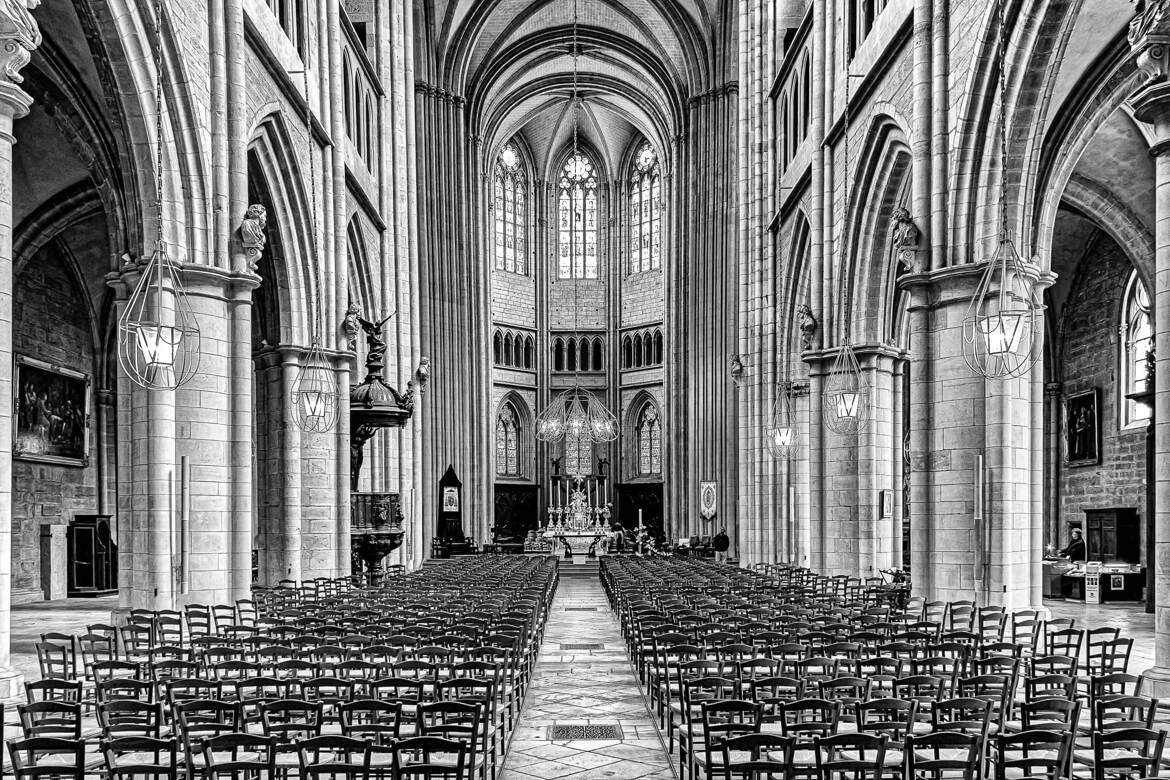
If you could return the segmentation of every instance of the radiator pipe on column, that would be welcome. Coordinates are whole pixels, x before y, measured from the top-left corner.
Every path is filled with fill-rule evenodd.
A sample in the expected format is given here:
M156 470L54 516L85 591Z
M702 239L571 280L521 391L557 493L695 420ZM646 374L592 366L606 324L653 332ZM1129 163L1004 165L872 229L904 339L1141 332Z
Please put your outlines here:
M976 540L976 555L974 568L975 592L983 597L986 605L986 572L988 556L988 536L986 527L984 497L985 493L984 468L984 456L980 453L975 459L973 518Z
M186 595L189 591L189 583L190 563L189 559L190 543L190 464L187 456L181 456L180 461L180 495L179 518L179 593Z

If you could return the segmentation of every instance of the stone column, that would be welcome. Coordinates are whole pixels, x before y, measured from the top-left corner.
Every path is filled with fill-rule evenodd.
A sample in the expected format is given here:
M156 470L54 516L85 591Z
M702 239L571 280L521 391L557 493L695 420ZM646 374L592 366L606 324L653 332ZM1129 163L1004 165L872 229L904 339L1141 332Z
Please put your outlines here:
M1149 695L1161 697L1170 694L1170 80L1170 0L1149 0L1131 22L1128 40L1139 67L1150 79L1130 101L1137 119L1152 126L1154 142L1150 153L1155 159L1155 261L1154 320L1156 364L1154 410L1154 478L1155 565L1154 580L1156 595L1155 624L1155 666L1145 674L1152 687Z
M31 53L41 42L39 30L28 9L39 6L39 0L0 4L0 396L9 407L0 417L0 699L12 700L20 690L21 675L11 667L10 650L12 475L13 420L11 412L13 357L12 353L13 333L12 179L13 121L27 114L33 100L19 85L22 80L18 73L29 61Z
M1018 379L992 380L973 372L963 357L963 321L985 265L980 263L904 275L899 285L911 293L911 351L915 362L911 368L911 534L912 580L915 592L931 600L973 599L980 604L1001 604L1010 609L1035 608L1033 585L1042 554L1032 527L1041 520L1033 515L1033 439L1030 435L1035 387L1030 374ZM1043 275L1036 284L1047 285L1051 278Z

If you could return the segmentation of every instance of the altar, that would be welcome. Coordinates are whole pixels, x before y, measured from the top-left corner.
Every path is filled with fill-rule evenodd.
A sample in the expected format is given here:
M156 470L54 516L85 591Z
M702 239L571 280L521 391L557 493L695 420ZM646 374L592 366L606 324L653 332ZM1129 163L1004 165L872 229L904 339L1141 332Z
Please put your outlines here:
M542 527L540 535L552 544L556 552L573 556L605 554L605 540L609 533L609 522L612 507L609 498L606 474L565 476L554 474L551 479L551 501L548 510L547 524Z

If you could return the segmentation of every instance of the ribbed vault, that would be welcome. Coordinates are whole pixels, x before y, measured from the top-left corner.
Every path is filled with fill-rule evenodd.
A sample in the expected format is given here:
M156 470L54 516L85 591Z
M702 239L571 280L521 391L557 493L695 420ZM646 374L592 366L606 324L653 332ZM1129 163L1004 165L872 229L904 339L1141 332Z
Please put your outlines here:
M574 10L576 6L578 93L586 103L578 130L597 151L609 176L635 137L646 136L667 158L671 141L685 131L687 101L733 79L735 62L733 4L714 0L459 0L429 0L416 5L416 34L419 38L418 77L426 83L467 100L469 127L492 159L492 152L513 136L521 136L543 176L549 164L570 141L572 129Z

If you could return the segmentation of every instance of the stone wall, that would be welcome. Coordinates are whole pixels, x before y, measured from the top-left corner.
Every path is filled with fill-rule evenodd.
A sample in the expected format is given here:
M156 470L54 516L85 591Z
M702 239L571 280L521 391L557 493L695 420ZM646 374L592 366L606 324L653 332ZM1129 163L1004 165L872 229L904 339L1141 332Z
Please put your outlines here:
M1122 429L1120 388L1121 308L1132 265L1123 252L1111 238L1099 232L1091 242L1079 265L1061 320L1062 353L1060 378L1063 383L1061 402L1073 395L1095 388L1099 390L1100 461L1098 465L1072 466L1067 465L1067 446L1063 429L1060 436L1061 446L1060 489L1061 540L1047 540L1060 545L1066 543L1068 522L1083 521L1085 508L1136 507L1144 520L1146 508L1145 495L1145 424Z
M94 373L94 351L89 318L89 303L67 267L63 247L52 241L19 270L15 280L14 353L84 373L92 378ZM13 538L12 585L14 602L36 600L42 598L40 537L41 525L67 525L74 514L89 514L98 512L96 449L98 441L92 382L90 392L91 415L89 420L90 456L87 466L69 466L13 459Z

